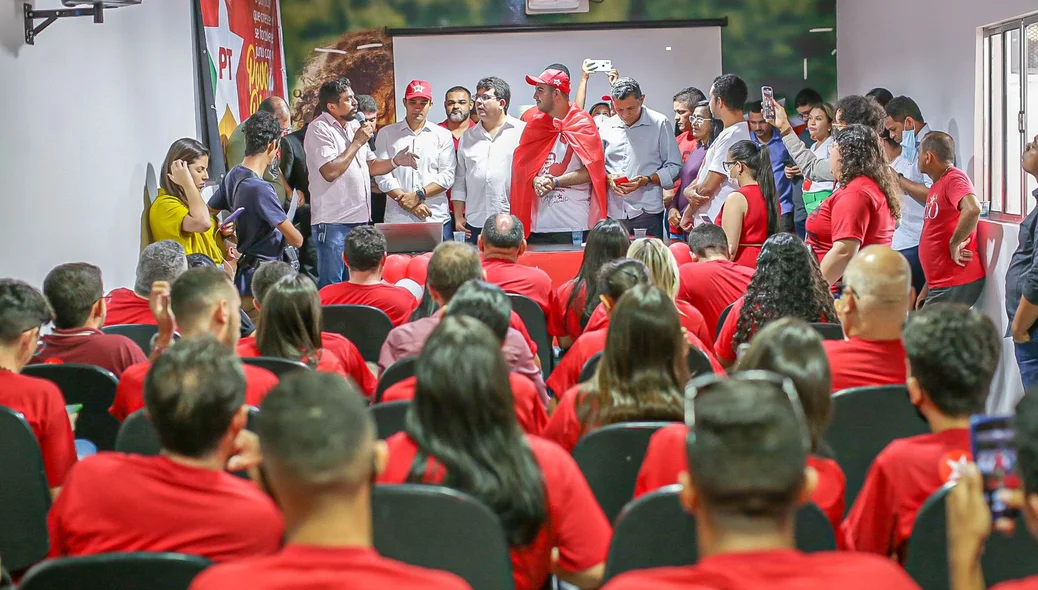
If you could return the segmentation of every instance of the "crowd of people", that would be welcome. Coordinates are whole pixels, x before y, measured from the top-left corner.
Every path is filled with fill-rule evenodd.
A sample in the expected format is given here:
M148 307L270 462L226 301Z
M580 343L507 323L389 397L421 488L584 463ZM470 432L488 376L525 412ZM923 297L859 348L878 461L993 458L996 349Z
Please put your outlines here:
M216 563L195 579L193 589L370 587L467 589L458 576L388 560L373 549L372 485L429 484L465 491L501 519L517 590L543 589L552 577L582 589L602 586L613 529L572 454L583 437L611 423L668 422L650 438L633 497L678 483L681 506L695 517L699 559L695 565L630 572L608 581L605 588L918 587L903 569L914 522L924 502L949 481L949 572L955 590L984 588L979 559L993 525L971 449L970 416L983 413L1001 353L1001 338L992 320L974 309L986 282L976 235L981 206L969 178L957 166L953 138L929 128L914 100L881 89L829 103L809 88L793 98L794 120L779 101L750 101L746 83L733 73L718 76L705 93L690 86L674 95L674 119L647 108L639 82L610 71L611 97L585 111L587 63L573 101L568 67L555 63L527 81L537 105L519 118L510 116L511 87L496 76L446 91L442 124L429 122L433 88L420 79L406 85L403 120L375 131L378 106L340 77L322 85L314 118L295 131L286 101L270 98L228 138L230 168L206 203L209 150L196 140L178 139L169 150L149 219L155 241L140 253L134 288L106 291L100 268L82 261L58 265L39 289L16 279L0 279L0 404L21 413L36 437L53 503L47 516L51 558L137 551L192 553ZM1026 392L1014 418L1020 487L1004 499L1036 523L1038 484L1038 368L1037 211L1026 218L1006 280L1006 305ZM901 384L930 432L893 441L876 457L853 504L846 506L847 479L825 441L835 393L851 388ZM83 363L109 370L119 381L110 414L121 423L142 410L157 432L161 454L77 453L74 425L57 385L21 372L36 363ZM441 223L444 240L430 255L423 284L409 288L384 282L389 247L375 215L389 223ZM374 362L366 362L355 343L324 325L324 305L362 304L382 310L393 325ZM578 272L555 288L547 272L518 262L531 243L571 243L579 238L584 251ZM838 550L808 554L795 550L794 514L807 501L816 504L831 524ZM409 401L404 430L378 441L368 404ZM508 295L528 296L543 313L552 351L545 356ZM101 329L115 324L155 325L149 348ZM283 358L308 367L280 377L241 358ZM413 359L414 373L375 394L387 368ZM1023 169L1038 178L1038 137L1023 148ZM829 324L844 336L823 341L817 324ZM257 432L245 428L258 408ZM386 195L382 214L373 190Z

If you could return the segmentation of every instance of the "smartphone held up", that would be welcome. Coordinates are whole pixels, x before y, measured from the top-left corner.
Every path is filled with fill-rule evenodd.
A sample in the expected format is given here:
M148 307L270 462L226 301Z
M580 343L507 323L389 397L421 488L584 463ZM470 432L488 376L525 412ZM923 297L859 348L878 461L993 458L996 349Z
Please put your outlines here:
M1016 511L1005 504L998 493L1004 490L1015 490L1020 488L1020 480L1017 471L1017 454L1015 446L1015 433L1010 416L996 416L974 415L970 420L971 447L975 463L983 478L984 496L991 510L993 520L1015 517Z
M762 116L767 121L774 121L776 116L775 109L773 104L774 94L772 87L768 86L762 86L761 90L762 96Z

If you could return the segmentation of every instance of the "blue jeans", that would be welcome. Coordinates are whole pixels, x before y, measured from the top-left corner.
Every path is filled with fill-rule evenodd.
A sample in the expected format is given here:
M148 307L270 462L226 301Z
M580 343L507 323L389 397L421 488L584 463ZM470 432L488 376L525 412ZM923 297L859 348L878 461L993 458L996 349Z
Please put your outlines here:
M912 274L912 284L918 296L925 284L925 277L923 273L922 266L919 257L918 246L897 251L905 257L909 264Z
M477 244L479 236L481 235L482 230L482 226L478 227L479 228L475 227L470 224L466 223L465 225L466 229L470 231L470 236L466 240L466 242L475 245Z
M367 224L361 223L354 224L315 224L311 226L312 232L312 239L316 247L317 256L318 288L342 282L344 278L345 266L343 258L344 246L346 237L354 228Z
M1038 384L1038 342L1033 340L1024 344L1014 343L1015 355L1021 375L1023 385L1025 390L1029 390L1033 385Z

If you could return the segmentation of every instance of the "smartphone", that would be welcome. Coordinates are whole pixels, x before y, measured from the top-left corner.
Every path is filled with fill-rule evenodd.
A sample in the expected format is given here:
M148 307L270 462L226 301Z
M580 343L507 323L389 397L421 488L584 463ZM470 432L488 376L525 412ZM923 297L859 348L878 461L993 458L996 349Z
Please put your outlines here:
M83 408L83 404L69 404L65 406L68 414L77 414L81 412Z
M1019 489L1020 481L1016 469L1015 433L1010 416L997 416L973 415L970 420L971 447L975 463L983 478L984 496L991 510L993 519L1016 516L1016 511L1005 505L998 497L997 492L1004 489Z
M762 96L762 114L764 119L768 121L773 121L776 115L773 104L771 102L774 98L774 93L772 87L768 86L762 86L761 90Z
M613 66L611 60L605 59L601 59L597 60L591 60L590 67L590 71L595 72L608 72L612 70Z
M221 222L220 229L224 229L232 223L244 212L245 208L243 207L239 207L229 215Z
M713 224L713 221L706 215L701 213L700 217L701 219L704 223Z
M629 183L629 179L625 176L620 176L622 177L619 177L614 180L615 184L625 184Z

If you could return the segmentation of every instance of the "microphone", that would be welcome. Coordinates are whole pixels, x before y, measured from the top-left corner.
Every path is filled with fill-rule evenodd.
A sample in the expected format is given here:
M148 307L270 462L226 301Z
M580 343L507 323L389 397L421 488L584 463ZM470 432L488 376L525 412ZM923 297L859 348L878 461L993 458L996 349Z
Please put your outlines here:
M355 120L359 122L360 125L364 125L366 123L366 119L365 115L361 112L358 111L355 115Z

